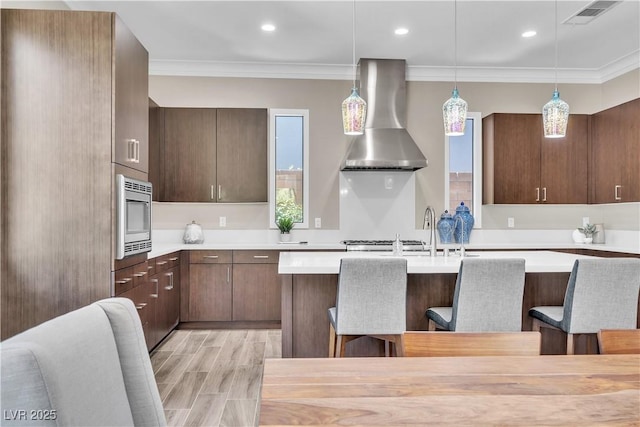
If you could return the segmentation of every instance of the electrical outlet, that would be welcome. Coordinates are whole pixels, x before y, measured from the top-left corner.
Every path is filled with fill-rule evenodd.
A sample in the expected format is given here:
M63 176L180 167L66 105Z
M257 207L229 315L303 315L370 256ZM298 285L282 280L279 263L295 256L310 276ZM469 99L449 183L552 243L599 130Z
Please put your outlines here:
M385 189L389 189L387 190L393 189L393 187L394 181L393 176L385 176L384 179L384 183Z
M315 218L315 228L321 228L321 218Z
M226 218L225 216L221 216L220 218L219 216L219 226L222 227L226 227Z
M514 228L515 226L515 222L513 217L508 217L508 228Z
M582 225L585 226L586 224L590 223L590 218L588 217L583 217L582 220Z

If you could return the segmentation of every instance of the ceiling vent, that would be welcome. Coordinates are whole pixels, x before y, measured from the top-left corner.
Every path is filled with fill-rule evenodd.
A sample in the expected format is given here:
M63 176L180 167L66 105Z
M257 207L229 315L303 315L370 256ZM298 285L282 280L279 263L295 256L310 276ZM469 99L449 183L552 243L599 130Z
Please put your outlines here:
M622 1L612 1L596 0L583 8L562 22L564 24L572 24L583 25L592 21L621 2Z

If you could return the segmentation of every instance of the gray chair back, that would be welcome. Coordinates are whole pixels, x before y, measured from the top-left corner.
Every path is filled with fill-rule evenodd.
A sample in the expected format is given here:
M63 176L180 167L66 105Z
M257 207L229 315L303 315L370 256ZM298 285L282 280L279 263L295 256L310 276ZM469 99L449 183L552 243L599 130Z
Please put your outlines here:
M575 261L568 283L563 308L562 330L572 334L589 333L596 333L601 329L627 329L636 328L638 300L640 289L640 259L628 258L596 258L592 259L580 259Z
M365 335L402 334L406 329L406 308L407 264L406 260L401 258L370 259L366 258L343 258L340 267L336 308L336 334L341 335Z
M452 309L452 317L451 330L467 332L499 332L522 331L522 311L525 277L525 259L503 259L467 258L462 260L457 278Z

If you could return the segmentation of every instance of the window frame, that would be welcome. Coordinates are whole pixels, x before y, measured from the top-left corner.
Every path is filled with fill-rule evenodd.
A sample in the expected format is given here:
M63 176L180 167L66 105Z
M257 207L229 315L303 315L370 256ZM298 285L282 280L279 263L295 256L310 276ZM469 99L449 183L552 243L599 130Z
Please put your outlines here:
M467 119L472 119L474 123L473 128L473 139L472 137L473 151L472 155L473 177L473 206L470 208L474 218L474 228L482 228L482 191L483 185L482 176L483 178L482 163L483 144L482 137L482 117L480 112L467 112ZM450 173L449 169L450 165L450 136L445 136L445 148L444 152L445 162L445 176L444 201L445 209L448 209L450 202L450 184L449 177ZM451 212L452 216L456 212Z
M309 109L269 109L269 215L269 229L277 229L275 222L276 198L276 118L279 116L289 116L302 117L303 121L303 178L303 221L294 224L294 229L309 229L309 201L310 197L309 192Z

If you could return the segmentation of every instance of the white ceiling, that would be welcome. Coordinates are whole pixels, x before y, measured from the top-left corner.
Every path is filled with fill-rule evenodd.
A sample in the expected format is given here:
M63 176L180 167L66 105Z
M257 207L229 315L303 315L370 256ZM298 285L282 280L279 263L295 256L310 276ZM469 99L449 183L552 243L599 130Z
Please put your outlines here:
M72 9L115 11L150 52L150 74L343 79L352 79L352 1L325 0L321 1L73 1L64 2ZM555 79L555 38L554 0L513 1L459 0L457 4L458 35L457 49L458 81L476 81L549 82ZM453 0L397 1L356 1L356 57L407 59L408 80L452 81L454 66L454 4ZM563 82L601 83L640 66L640 0L625 0L586 25L561 24L593 0L558 1L558 81ZM278 26L274 33L265 33L259 28L266 21ZM407 27L410 33L400 37L393 34L394 28ZM521 37L522 32L530 29L537 30L537 36L527 39Z

